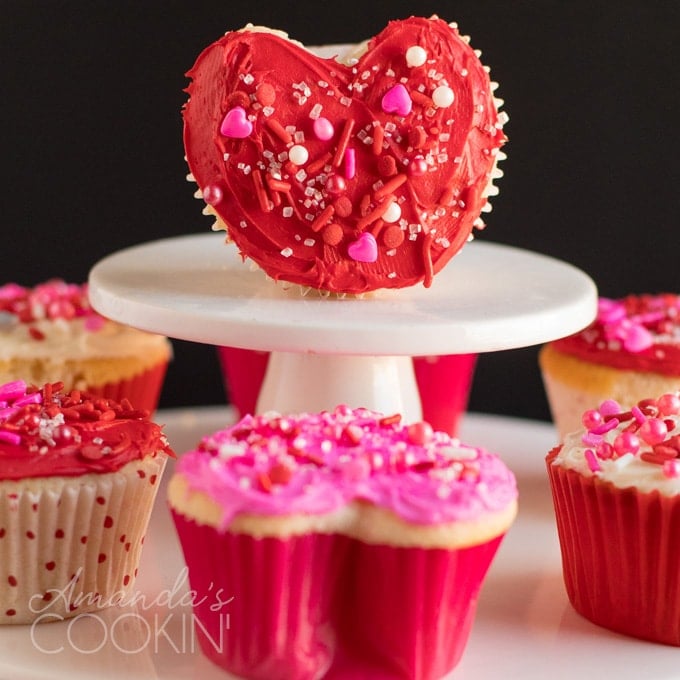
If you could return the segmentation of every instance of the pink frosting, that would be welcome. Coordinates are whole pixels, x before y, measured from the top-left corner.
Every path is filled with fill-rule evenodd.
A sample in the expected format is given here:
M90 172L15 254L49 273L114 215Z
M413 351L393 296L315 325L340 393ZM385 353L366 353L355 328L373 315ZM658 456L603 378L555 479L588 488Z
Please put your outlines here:
M29 324L37 321L62 319L67 321L75 318L86 317L85 328L90 331L100 330L105 320L90 307L87 284L68 283L60 279L51 279L32 288L25 287L15 283L10 283L0 286L0 312L9 314L19 322Z
M390 510L408 522L428 525L454 521L473 520L487 513L503 510L517 498L515 477L498 457L482 449L467 446L441 432L434 432L427 423L403 425L399 416L386 417L372 411L339 406L332 412L286 416L271 413L259 416L247 416L235 425L204 438L198 448L181 456L177 468L192 489L204 492L223 508L222 529L238 514L273 515L329 513L355 500L363 500Z

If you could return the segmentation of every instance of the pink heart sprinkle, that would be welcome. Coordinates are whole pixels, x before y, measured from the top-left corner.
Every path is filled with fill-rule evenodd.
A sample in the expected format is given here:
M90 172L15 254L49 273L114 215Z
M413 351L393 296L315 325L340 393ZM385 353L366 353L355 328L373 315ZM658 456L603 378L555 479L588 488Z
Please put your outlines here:
M401 116L406 116L411 112L412 106L412 101L410 96L404 85L400 83L395 85L387 91L383 97L381 102L382 110L386 113L396 113Z
M253 129L252 122L247 119L245 109L239 106L236 106L228 111L220 127L221 134L226 137L241 139L248 137L251 133Z
M652 346L653 344L653 337L649 331L642 326L634 325L629 330L623 342L624 348L628 351L633 353L642 351Z
M360 262L371 263L376 261L378 256L377 242L372 234L365 232L355 241L348 246L348 255L354 260Z

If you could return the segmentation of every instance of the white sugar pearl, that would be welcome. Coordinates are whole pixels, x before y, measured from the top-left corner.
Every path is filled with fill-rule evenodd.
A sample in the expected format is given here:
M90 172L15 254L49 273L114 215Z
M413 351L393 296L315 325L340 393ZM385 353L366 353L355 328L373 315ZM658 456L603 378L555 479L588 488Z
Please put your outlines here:
M435 89L432 95L432 100L436 107L441 108L447 108L454 102L454 92L450 87L443 85Z
M289 149L288 156L289 160L296 165L300 166L305 164L309 158L309 154L307 149L302 145L296 144Z
M416 45L408 48L406 52L406 62L409 67L417 67L421 66L426 63L427 57L427 53L424 48Z
M401 215L401 209L398 203L393 202L389 207L382 217L383 221L387 223L392 223L396 222L400 219Z

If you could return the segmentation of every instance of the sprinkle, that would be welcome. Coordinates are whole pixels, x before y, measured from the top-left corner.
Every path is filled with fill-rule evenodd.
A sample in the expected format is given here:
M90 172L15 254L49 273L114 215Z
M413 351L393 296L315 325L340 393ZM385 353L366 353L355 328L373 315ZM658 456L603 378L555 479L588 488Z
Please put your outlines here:
M377 124L374 129L374 132L372 150L374 155L380 155L383 149L384 131L383 127L379 124Z
M255 94L257 101L264 106L271 106L274 104L276 97L276 92L274 86L269 83L263 82L258 85Z
M313 124L313 132L317 139L324 141L330 140L333 136L335 131L331 121L324 117L317 117ZM313 117L311 113L309 117Z
M591 449L586 449L584 452L585 459L591 472L595 473L602 470L601 466L596 456L594 451Z
M227 112L220 126L220 133L224 136L229 138L242 139L247 137L252 133L253 127L252 123L247 119L245 109L240 106L235 106Z
M436 88L432 94L432 101L437 108L447 108L452 105L455 97L452 89L444 84Z
M358 221L356 226L361 231L378 219L381 219L385 213L389 210L391 205L395 202L396 198L394 195L388 197L382 202L377 205L374 209L370 211Z
M354 119L350 118L345 120L336 151L331 164L335 167L339 167L344 158L346 148L355 125Z
M304 165L308 161L309 157L309 153L306 147L300 144L296 144L289 149L289 160L293 163L298 166Z
M388 223L395 223L400 219L401 215L401 208L397 202L392 202L386 211L382 214L382 220Z
M209 185L204 187L202 191L202 196L205 202L209 205L213 206L219 204L223 198L223 194L222 190L219 186L215 185Z
M353 179L355 175L356 171L356 159L355 150L352 148L347 148L344 155L344 174L347 179Z
M399 83L389 89L383 96L381 102L381 107L384 113L395 113L401 116L406 116L412 111L412 99L404 85Z
M377 244L374 236L371 233L365 232L360 235L358 239L349 244L348 249L348 254L350 258L356 261L364 263L371 263L376 261L378 257L378 253Z
M270 212L272 209L264 187L262 175L260 169L255 169L252 174L254 187L256 196L261 209L264 212Z
M18 434L2 430L0 430L0 441L13 445L19 445L21 441L21 437Z
M425 64L427 60L427 53L425 49L417 45L415 45L408 48L405 55L407 66L412 68L421 66Z
M287 144L292 141L292 137L291 133L287 130L283 126L280 122L275 119L267 118L265 122L265 126L284 143Z
M283 257L287 258L293 255L293 251L290 247L286 247L280 251L280 253Z
M318 216L311 225L311 229L315 232L319 231L327 224L331 221L335 212L335 209L333 205L328 205Z
M324 168L325 165L332 159L332 155L329 151L311 163L307 166L307 170L309 175L315 175Z
M397 175L388 181L379 189L375 191L375 199L379 200L391 194L407 180L407 176L402 173Z
M671 459L663 462L663 472L666 477L671 478L676 478L680 476L680 460L676 459Z

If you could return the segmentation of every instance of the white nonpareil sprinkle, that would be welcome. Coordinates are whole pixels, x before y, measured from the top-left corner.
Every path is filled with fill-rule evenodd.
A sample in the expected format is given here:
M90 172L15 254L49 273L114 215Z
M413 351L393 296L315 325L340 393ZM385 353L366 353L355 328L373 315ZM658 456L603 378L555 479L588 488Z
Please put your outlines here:
M436 107L441 108L446 108L452 105L454 100L454 92L449 86L442 85L437 87L432 94L432 100Z
M287 247L280 251L280 253L283 257L287 258L293 255L293 250L289 247Z
M427 53L425 49L417 45L415 45L408 48L406 52L406 62L408 67L418 67L424 65L427 60Z

